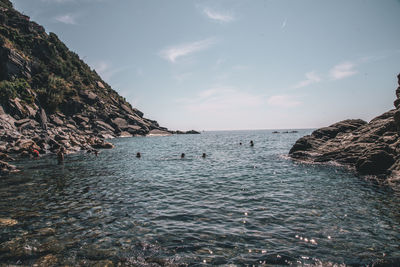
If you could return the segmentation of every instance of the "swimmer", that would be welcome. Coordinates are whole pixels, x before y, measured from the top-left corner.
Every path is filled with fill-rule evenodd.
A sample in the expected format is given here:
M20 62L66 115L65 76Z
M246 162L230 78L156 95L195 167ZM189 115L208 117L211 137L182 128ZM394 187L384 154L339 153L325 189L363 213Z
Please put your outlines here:
M250 146L252 146L253 148L254 144L253 140L252 139L250 142Z
M97 158L98 156L98 150L94 150L94 153Z
M136 156L137 158L141 158L141 153L139 152L137 152Z
M183 159L185 157L185 153L182 153L181 155L181 159Z
M39 155L39 151L33 148L33 146L30 147L30 152L33 156L35 158L39 158L40 156Z
M242 142L240 142L239 145L242 145Z
M58 163L59 164L63 163L64 159L64 148L62 145L57 153Z
M202 156L202 158L206 158L206 153L203 153Z

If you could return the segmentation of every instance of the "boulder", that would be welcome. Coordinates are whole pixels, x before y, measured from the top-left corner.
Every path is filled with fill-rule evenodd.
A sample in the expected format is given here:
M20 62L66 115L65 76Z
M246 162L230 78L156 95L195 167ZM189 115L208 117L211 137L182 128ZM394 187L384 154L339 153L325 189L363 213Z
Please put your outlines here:
M14 123L16 127L19 127L24 124L31 121L28 117L27 119L23 119L15 121Z
M98 120L94 122L95 126L96 126L103 130L108 130L113 132L116 130L113 127L106 123L102 121Z
M94 93L90 91L86 90L85 89L82 93L81 91L81 96L84 98L85 102L89 104L93 104L99 101L99 97Z
M356 165L356 169L360 174L371 175L388 174L388 169L392 166L395 161L394 156L383 150L368 150L357 160Z
M26 113L21 103L20 104L21 100L18 98L13 99L9 100L9 111L10 115L17 119L21 119L25 117L26 117Z
M5 153L0 152L0 160L3 161L13 161L16 160Z
M42 128L42 129L47 130L47 123L48 121L46 113L44 109L42 108L40 108L40 110L37 114L37 120L40 124Z
M362 175L373 175L383 179L383 181L387 181L400 174L400 109L386 112L367 123L361 120L347 120L316 130L310 135L298 139L289 152L289 156L296 160L321 163L333 161L351 167L358 173ZM396 95L400 97L400 86L396 91ZM400 102L396 100L395 103Z
M88 123L89 123L89 118L86 117L81 115L76 115L73 117L77 123L83 123L81 122Z
M102 141L99 141L91 145L94 149L110 149L114 148L114 145L112 143L101 140Z
M112 125L113 123L114 127L117 127L121 129L126 128L124 127L128 126L128 124L126 120L122 118L118 118L120 117L116 118L112 120Z
M51 116L50 117L52 122L56 125L60 126L64 125L64 123L58 116L54 115L53 115Z
M15 167L17 166L15 166L3 161L0 161L0 174L4 175L5 174L12 173L10 172L15 172L20 171Z

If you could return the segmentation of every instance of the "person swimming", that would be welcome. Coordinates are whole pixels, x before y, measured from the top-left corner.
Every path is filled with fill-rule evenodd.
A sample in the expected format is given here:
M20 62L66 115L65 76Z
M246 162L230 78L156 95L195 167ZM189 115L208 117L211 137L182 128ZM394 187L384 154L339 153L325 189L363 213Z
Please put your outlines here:
M182 153L181 155L181 159L185 158L185 153Z
M202 158L206 158L206 153L203 153L202 156Z
M254 144L253 140L252 139L250 142L250 146L252 146L253 148Z
M242 145L242 142L240 142L239 145Z
M141 158L141 153L139 152L137 152L136 156L137 158Z
M65 150L63 146L61 146L58 151L57 154L58 164L62 164L64 160L64 154Z

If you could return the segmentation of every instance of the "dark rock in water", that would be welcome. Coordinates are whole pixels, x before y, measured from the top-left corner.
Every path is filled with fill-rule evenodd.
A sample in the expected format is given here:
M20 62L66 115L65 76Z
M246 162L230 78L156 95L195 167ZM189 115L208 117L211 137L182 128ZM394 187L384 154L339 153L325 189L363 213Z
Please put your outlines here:
M378 149L373 149L372 151L370 150L365 151L361 157L357 160L356 164L356 168L359 173L364 174L372 174L376 175L383 174L387 174L389 169L395 161L394 156L388 153L384 150Z
M114 145L108 142L102 141L103 142L99 142L92 145L93 148L96 149L110 149L114 148Z
M15 172L19 170L15 166L3 161L0 161L0 174L5 175L3 174L7 174L11 172Z
M200 132L193 130L188 130L190 131L186 131L186 134L200 134Z
M309 162L316 162L320 163L335 162L351 167L358 173L364 175L374 175L386 182L393 184L400 185L400 110L391 110L373 119L368 123L362 120L345 120L334 124L330 126L315 130L312 134L299 138L288 153L294 159ZM399 97L399 88L396 92Z
M178 131L173 131L170 133L177 134L200 134L200 132L193 130L186 131L182 131L176 130Z
M15 159L4 153L0 152L0 160L3 161L14 161Z

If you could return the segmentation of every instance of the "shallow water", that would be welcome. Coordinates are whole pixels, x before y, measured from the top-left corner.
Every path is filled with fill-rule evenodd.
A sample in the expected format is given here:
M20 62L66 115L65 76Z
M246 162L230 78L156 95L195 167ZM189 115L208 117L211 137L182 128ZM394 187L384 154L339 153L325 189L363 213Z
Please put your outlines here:
M17 162L24 172L0 178L0 218L10 218L19 222L14 225L0 225L0 262L11 264L31 264L50 254L57 258L58 264L89 265L102 260L109 260L127 265L159 265L278 264L335 264L358 265L377 263L400 263L400 193L354 176L351 172L332 166L304 165L292 161L285 156L294 142L300 137L311 132L302 130L298 133L274 134L270 131L205 132L200 135L176 135L168 137L124 138L111 140L117 147L112 150L102 150L98 157L83 153L66 156L64 165L57 165L55 157L44 157L38 160ZM254 140L255 146L249 147L249 140ZM203 152L207 153L207 158L200 158ZM187 158L179 159L183 151ZM140 150L142 158L135 158Z

